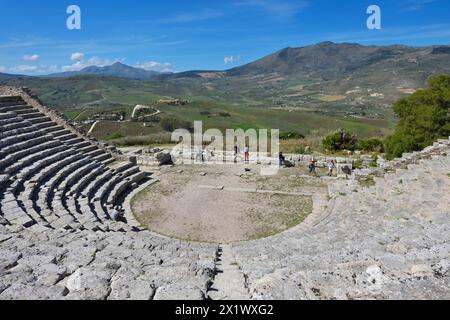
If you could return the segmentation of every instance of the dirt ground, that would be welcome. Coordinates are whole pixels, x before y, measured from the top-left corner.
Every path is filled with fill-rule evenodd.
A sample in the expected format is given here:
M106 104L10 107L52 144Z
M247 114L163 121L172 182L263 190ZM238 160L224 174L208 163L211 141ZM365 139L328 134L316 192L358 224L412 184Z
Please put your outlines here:
M160 168L155 174L160 181L136 195L132 201L132 209L135 216L142 225L157 233L179 239L191 241L225 243L262 238L278 233L301 223L313 210L312 194L320 194L325 198L327 194L327 187L322 180L312 177L304 177L306 168L281 169L277 176L260 176L257 165L227 165L189 165ZM246 172L246 168L252 171Z

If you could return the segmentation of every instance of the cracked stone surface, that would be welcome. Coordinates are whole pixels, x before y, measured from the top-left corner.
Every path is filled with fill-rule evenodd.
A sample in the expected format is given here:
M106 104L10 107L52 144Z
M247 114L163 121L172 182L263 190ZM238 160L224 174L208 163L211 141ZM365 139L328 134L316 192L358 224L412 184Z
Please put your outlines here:
M311 228L293 230L263 240L234 244L231 250L237 262L248 278L248 285L253 299L450 299L450 197L446 196L450 194L450 160L448 142L439 151L407 164L407 168L401 169L375 177L375 185L354 190L353 186L342 184L341 193L346 195L336 197L327 218Z
M38 235L26 229L18 233L11 234L11 238L0 244L0 299L68 299L111 300L136 299L140 300L181 298L192 299L204 299L205 295L213 274L216 245L193 245L173 240L160 238L144 231L139 233L122 234L85 231L48 230ZM10 233L6 227L0 226L0 234ZM46 239L46 241L35 241L37 237Z

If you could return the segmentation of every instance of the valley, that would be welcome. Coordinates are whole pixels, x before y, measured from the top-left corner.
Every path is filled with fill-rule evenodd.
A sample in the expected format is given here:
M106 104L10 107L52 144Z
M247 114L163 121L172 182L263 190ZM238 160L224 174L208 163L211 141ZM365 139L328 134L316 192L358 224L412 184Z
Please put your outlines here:
M322 136L340 127L364 137L381 137L390 133L396 122L392 107L393 102L426 86L426 81L433 76L450 73L450 55L446 47L364 46L357 44L325 42L302 48L287 48L249 64L224 71L195 71L161 74L145 74L132 67L117 63L108 68L89 68L75 73L54 75L47 77L27 77L0 75L0 84L29 87L40 96L44 103L53 107L88 131L98 113L125 113L124 122L104 121L91 134L102 141L112 137L145 136L165 133L158 120L171 117L192 123L197 120L203 120L205 128L231 129L238 128L278 128L283 132L293 132L306 136ZM134 107L139 104L154 106L159 99L182 99L190 102L186 105L177 106L167 105L160 108L161 112L153 122L136 122L130 118Z

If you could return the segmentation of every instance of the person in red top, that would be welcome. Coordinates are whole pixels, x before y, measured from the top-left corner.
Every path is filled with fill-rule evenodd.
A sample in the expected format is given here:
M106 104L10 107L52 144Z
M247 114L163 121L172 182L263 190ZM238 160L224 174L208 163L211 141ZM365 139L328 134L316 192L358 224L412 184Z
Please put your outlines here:
M316 168L316 164L317 162L313 157L310 162L309 169L309 173L312 174L317 175Z

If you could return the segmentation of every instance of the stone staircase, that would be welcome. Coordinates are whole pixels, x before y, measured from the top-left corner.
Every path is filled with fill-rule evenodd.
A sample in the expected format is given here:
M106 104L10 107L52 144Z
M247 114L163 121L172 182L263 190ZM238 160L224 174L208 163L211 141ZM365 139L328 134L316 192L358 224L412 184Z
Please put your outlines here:
M128 162L119 162L109 154L86 138L65 127L62 122L34 107L27 104L22 95L0 96L0 182L0 215L2 223L20 228L27 228L37 224L50 228L82 229L86 228L95 229L100 228L109 229L111 223L109 213L112 207L124 201L125 195L149 179L147 174L140 171L138 167Z
M250 296L248 288L246 288L246 281L244 275L232 254L232 249L230 245L225 245L219 247L216 265L216 275L214 279L213 284L209 290L208 297L213 300L249 300Z

